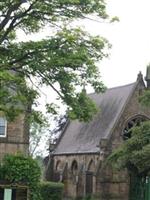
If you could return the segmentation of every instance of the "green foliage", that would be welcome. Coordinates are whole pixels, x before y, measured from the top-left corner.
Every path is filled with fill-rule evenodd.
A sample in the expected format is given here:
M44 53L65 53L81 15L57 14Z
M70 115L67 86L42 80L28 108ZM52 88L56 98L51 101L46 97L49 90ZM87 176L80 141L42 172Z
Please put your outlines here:
M142 96L141 96L139 100L140 100L140 101L143 106L150 107L150 90L146 90Z
M117 16L113 17L110 21L111 23L114 22L119 22L119 18Z
M8 0L0 3L1 14L0 17L0 77L1 81L0 102L0 110L4 112L8 118L12 119L23 110L26 110L33 115L32 117L36 122L41 123L43 118L42 118L40 113L30 109L31 104L38 107L37 100L40 92L39 89L44 85L48 86L52 89L48 93L55 91L60 99L67 104L69 112L73 118L77 118L82 121L86 121L92 118L92 116L96 111L95 107L89 98L87 97L83 100L82 90L86 85L90 85L94 88L96 92L102 92L104 89L104 85L100 80L100 76L98 68L95 63L108 56L106 51L110 46L107 40L101 37L93 37L79 28L72 29L69 25L63 25L73 21L72 20L85 18L87 14L93 14L103 19L103 20L109 17L106 12L106 5L104 0L92 0L64 0L66 1L59 0L55 1L31 0L26 3L16 0L11 2ZM17 42L17 30L22 30L27 34L38 32L44 27L49 25L55 27L55 31L46 38L38 41ZM56 106L52 105L47 105L48 111L53 114L57 114ZM18 102L20 102L20 106L18 108ZM83 108L80 116L81 107ZM77 90L77 85L79 90Z
M91 194L87 195L84 197L76 197L75 200L100 200L101 199L99 195L98 196L96 195L89 195ZM70 199L68 200L74 200L74 198Z
M0 166L0 179L9 181L10 183L17 184L21 183L26 185L29 187L30 191L30 196L31 200L40 200L40 196L38 188L39 187L38 185L40 180L40 176L41 174L40 169L36 161L31 158L32 157L28 157L18 154L16 155L7 155L4 157L2 162Z
M92 119L94 113L95 114L97 112L97 108L93 101L88 97L84 91L78 94L77 95L76 100L78 101L72 101L72 106L74 109L75 110L70 110L69 113L70 118L74 119L78 118L82 121L90 121L88 120ZM84 106L84 110L83 108Z
M107 162L108 163L119 169L124 168L128 168L128 169L133 171L138 174L141 174L146 173L150 171L150 120L149 120L145 122L144 122L139 126L133 127L131 130L131 138L127 140L117 149L108 157ZM143 107L147 107L148 110L150 107L150 91L148 88L139 99L139 101Z
M42 199L43 200L61 200L63 195L63 184L61 183L44 182L43 182L40 185L40 191Z
M149 171L150 169L150 121L146 121L148 122L143 122L140 126L132 128L132 137L129 139L109 156L108 161L111 164L116 167L120 169L122 168L126 168L126 166L129 170L133 170L137 173L145 173Z

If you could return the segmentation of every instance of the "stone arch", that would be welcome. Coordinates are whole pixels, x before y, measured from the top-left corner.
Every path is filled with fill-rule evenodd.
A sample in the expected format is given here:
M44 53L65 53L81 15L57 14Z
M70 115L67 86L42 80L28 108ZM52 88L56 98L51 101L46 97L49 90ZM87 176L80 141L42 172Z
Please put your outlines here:
M73 175L77 175L78 169L78 164L76 160L73 160L71 167L71 171Z
M53 179L53 181L57 182L62 181L62 174L63 166L61 160L57 160L54 168Z
M133 127L138 126L143 122L149 120L149 118L147 116L143 115L135 115L133 116L126 121L122 131L122 134L123 140L126 140L131 137L131 132L132 134L131 130Z
M94 172L95 170L94 163L93 159L91 159L88 165L87 170L88 171Z
M91 159L87 167L86 176L85 189L86 195L92 195L94 191L93 192L94 182L94 176L95 168L93 159Z
M61 169L61 161L59 160L56 161L55 171L61 171L62 167Z

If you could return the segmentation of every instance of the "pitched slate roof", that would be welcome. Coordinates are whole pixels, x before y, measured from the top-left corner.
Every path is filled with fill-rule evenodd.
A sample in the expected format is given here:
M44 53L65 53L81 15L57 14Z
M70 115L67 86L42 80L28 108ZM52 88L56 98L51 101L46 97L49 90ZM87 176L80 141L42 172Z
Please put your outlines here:
M55 148L54 155L61 154L70 154L91 153L95 153L99 151L99 147L98 146L101 139L102 138L107 138L114 126L116 122L119 118L122 111L128 99L132 93L132 92L136 86L136 82L131 84L123 86L107 89L105 93L101 94L95 94L97 93L90 94L90 96L95 102L100 109L100 111L93 119L93 120L88 123L80 122L78 120L72 121L67 125L67 127L62 134L58 143Z

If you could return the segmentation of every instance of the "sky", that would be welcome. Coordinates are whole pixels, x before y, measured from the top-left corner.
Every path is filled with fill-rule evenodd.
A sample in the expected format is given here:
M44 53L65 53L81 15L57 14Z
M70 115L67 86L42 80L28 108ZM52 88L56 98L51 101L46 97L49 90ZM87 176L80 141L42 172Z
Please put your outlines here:
M107 7L108 11L111 16L118 16L121 21L111 24L104 24L87 20L85 24L87 30L92 33L102 35L107 38L112 45L112 49L110 51L110 57L99 64L102 79L107 87L113 87L130 83L135 81L140 70L141 71L145 77L146 70L146 66L150 63L150 10L149 12L150 6L150 0L141 0L143 1L137 0L107 0Z

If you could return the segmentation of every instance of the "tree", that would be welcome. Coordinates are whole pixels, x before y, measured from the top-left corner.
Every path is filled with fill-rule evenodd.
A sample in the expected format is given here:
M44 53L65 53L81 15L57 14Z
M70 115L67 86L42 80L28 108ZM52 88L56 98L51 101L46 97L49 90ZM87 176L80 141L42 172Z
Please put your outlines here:
M132 129L132 135L130 139L129 139L109 156L108 161L116 167L120 169L124 168L128 168L130 170L135 170L133 171L139 174L147 173L150 169L150 122L148 121L149 122L144 122L139 126Z
M57 141L59 136L65 127L68 122L68 119L66 115L61 115L56 117L53 120L54 127L53 129L49 127L49 123L45 123L41 125L39 123L33 122L32 122L30 130L29 147L29 155L35 158L41 158L47 150L47 153L53 151L54 145L55 145ZM44 153L42 149L43 148L45 149L45 151ZM45 143L45 147L44 145ZM48 142L45 142L46 141ZM42 145L42 148L41 147Z
M145 106L150 107L150 90L146 90L142 96L140 97L140 101L143 106Z
M46 139L46 141L49 134L47 133L49 133L46 126L43 126L43 123L42 126L39 124L35 122L33 122L30 130L29 146L29 152L30 156L34 157L38 156L36 155L42 156L39 146L40 146L42 141L40 140Z
M120 169L125 168L126 168L138 174L148 174L146 173L150 171L150 120L141 123L140 126L137 126L131 129L131 136L132 137L127 140L117 149L108 157L107 162L116 167ZM146 90L143 95L139 99L142 105L148 107L146 108L150 108L150 91Z
M82 121L88 121L96 111L96 106L86 95L84 88L89 84L94 88L96 92L104 92L104 85L100 80L100 76L98 68L95 63L109 55L105 52L110 46L107 40L101 37L90 35L79 28L72 28L70 24L76 19L82 19L91 14L100 18L104 21L110 19L106 12L106 5L104 0L92 0L94 1L86 0L31 0L27 1L19 0L6 0L0 3L0 78L1 82L0 101L0 110L5 113L8 118L12 119L25 108L32 115L32 119L41 123L42 121L41 114L32 110L30 104L37 105L36 100L39 95L39 90L43 85L50 86L51 89L57 93L58 97L68 106L68 114L73 118L77 118ZM27 34L36 33L48 25L55 28L55 34L51 33L49 37L45 38L40 41L17 42L17 31L21 29ZM53 114L57 113L55 104L47 104L46 106L48 111ZM81 89L75 89L79 85ZM17 103L21 101L21 105Z

